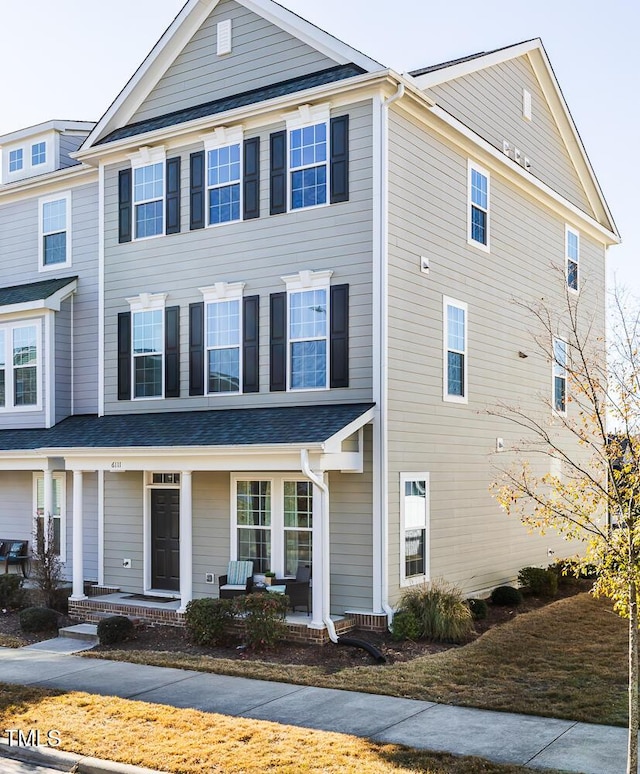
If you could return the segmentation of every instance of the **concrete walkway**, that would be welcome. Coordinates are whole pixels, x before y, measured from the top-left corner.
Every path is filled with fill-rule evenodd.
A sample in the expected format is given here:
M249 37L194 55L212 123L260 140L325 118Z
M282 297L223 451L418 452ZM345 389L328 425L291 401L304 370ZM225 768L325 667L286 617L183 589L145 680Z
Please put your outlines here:
M626 729L531 716L441 705L429 702L224 676L190 671L83 658L38 648L0 649L0 681L11 683L80 691L249 718L355 735L382 742L403 744L415 748L478 756L497 762L524 765L533 768L552 768L585 774L624 774L626 758Z

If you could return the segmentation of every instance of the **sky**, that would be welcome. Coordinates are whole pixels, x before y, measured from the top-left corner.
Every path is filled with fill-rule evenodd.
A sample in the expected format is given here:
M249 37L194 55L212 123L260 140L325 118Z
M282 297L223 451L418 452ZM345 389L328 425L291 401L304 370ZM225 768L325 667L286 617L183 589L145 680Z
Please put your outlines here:
M623 287L640 299L640 185L634 182L640 126L640 67L636 49L640 20L639 0L510 0L451 0L447 2L428 0L281 0L281 4L399 73L537 37L541 37L624 243L608 250L609 284ZM52 119L98 120L183 6L183 0L112 0L107 4L91 0L3 0L3 39L0 56L0 135Z

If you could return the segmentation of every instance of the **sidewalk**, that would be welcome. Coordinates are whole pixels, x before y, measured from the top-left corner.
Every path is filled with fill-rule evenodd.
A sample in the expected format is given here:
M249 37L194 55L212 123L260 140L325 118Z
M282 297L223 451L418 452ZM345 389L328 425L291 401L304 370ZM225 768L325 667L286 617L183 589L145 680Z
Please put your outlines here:
M532 768L552 768L585 774L624 774L626 766L626 730L622 728L435 704L428 702L263 681L181 670L90 659L38 649L23 648L16 650L0 648L0 681L10 683L80 691L224 714L343 733L416 748L479 756L496 762L525 765Z

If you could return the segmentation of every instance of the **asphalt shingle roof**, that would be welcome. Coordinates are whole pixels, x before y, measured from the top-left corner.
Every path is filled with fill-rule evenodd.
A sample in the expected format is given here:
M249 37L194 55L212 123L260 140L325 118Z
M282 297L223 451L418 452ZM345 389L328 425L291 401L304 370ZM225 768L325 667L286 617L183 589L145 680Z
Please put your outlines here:
M269 86L255 89L199 105L128 125L115 130L97 142L98 145L160 129L241 107L294 93L310 88L335 82L362 74L366 71L354 64L345 64L288 80Z
M103 416L86 415L70 417L49 429L0 430L0 451L35 451L39 449L96 448L185 447L321 443L367 412L374 404L369 403L266 408L156 413Z
M27 284L0 288L0 307L14 304L27 303L39 300L44 300L77 279L77 275L70 277L45 280Z

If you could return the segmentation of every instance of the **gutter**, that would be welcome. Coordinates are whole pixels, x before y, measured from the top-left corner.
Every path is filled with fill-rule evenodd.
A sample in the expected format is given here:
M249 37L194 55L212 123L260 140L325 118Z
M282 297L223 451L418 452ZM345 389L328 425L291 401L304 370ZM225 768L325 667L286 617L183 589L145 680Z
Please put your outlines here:
M322 621L326 627L330 638L334 644L338 644L338 639L333 622L330 617L330 556L329 552L330 546L329 524L328 520L329 514L329 488L322 478L316 475L310 468L309 455L309 450L305 448L300 451L301 471L320 490L322 503L321 512L321 521L322 567L321 577L322 591Z

